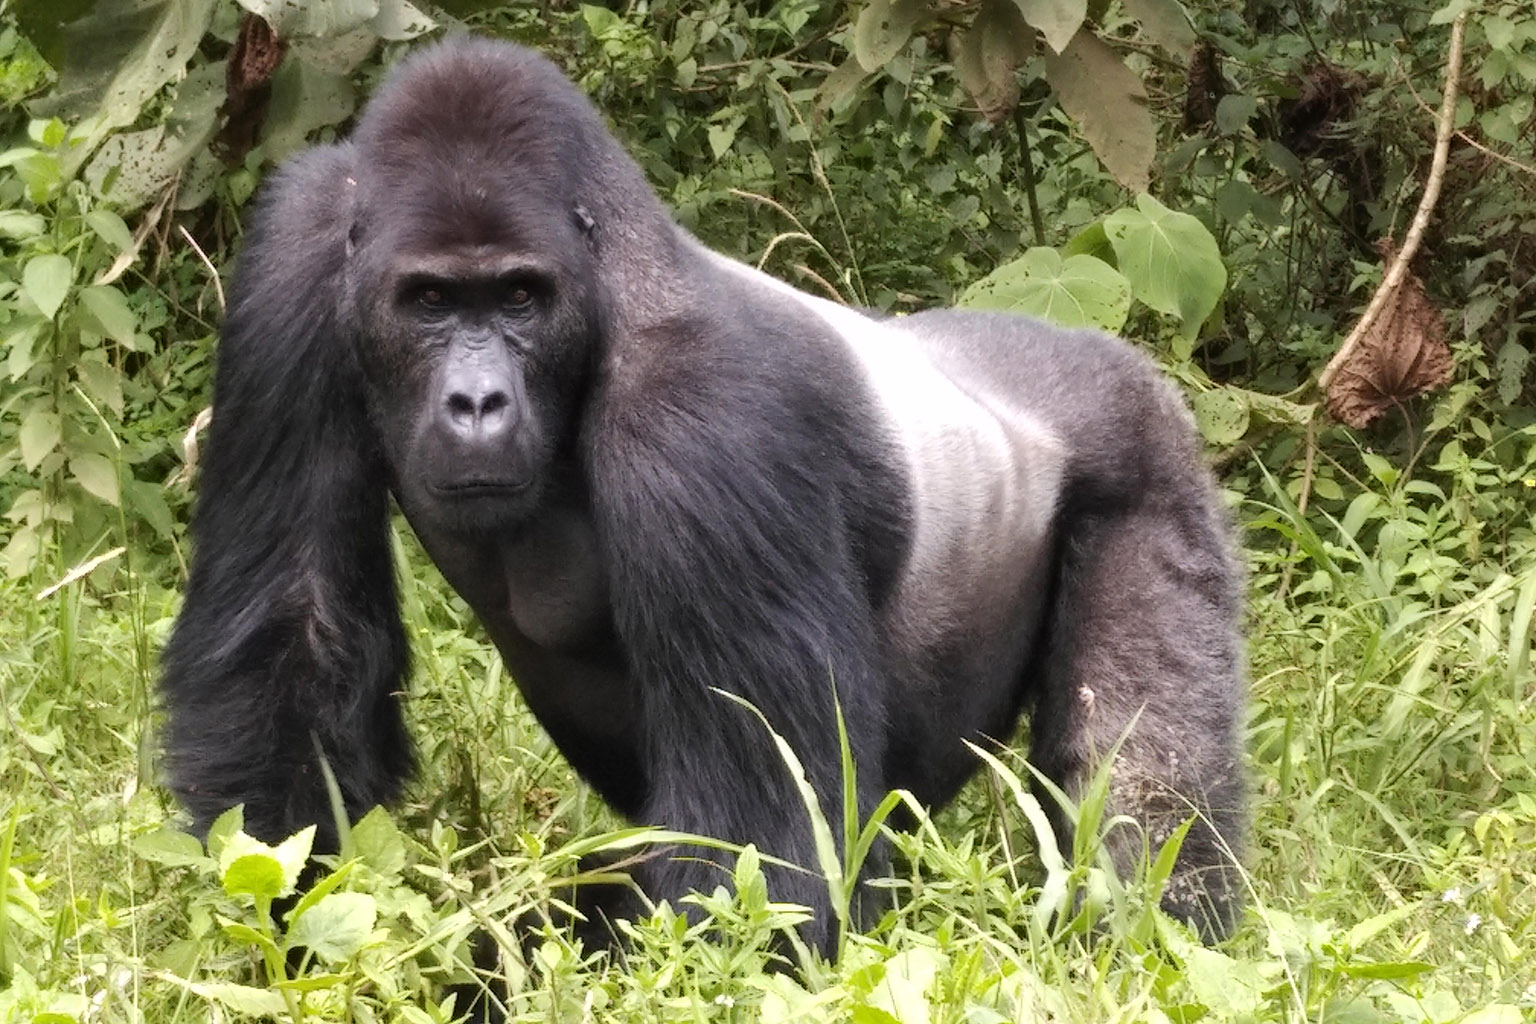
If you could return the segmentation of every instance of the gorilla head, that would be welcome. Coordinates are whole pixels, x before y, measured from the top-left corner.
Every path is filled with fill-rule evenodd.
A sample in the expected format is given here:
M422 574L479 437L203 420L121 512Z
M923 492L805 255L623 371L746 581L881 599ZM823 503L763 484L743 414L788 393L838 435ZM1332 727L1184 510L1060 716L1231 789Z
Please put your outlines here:
M345 188L351 211L345 291L356 327L355 351L399 499L413 519L465 531L515 530L537 511L557 457L572 444L580 392L601 334L605 297L600 290L588 231L566 169L591 164L591 151L573 124L589 113L564 89L549 89L540 79L564 85L550 65L528 53L483 43L429 53L374 101L353 142L357 156ZM550 94L550 102L531 104L499 85L511 77ZM467 126L502 125L495 135L467 130Z

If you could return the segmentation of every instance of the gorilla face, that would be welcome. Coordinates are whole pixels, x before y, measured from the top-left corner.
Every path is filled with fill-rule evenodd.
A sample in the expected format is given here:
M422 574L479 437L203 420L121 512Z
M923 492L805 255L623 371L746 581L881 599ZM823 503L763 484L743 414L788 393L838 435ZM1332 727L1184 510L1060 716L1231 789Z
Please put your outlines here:
M350 297L358 326L357 357L367 384L367 403L393 474L398 500L415 523L463 535L503 534L524 524L539 508L556 463L569 448L581 390L597 335L599 302L587 246L575 218L551 218L544 203L525 211L481 187L465 194L440 194L433 206L414 211L408 197L394 195L387 176L362 177L356 182L358 214L350 238Z

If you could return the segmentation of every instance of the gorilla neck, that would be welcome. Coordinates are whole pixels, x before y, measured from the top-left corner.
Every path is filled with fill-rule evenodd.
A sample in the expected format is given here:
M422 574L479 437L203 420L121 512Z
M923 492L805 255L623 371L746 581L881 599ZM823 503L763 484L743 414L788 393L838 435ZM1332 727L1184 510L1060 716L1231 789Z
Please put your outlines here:
M551 652L590 651L592 642L611 629L605 576L587 503L572 483L552 488L533 519L519 530L473 537L435 529L424 523L415 531L449 583L469 603L500 648L518 640Z

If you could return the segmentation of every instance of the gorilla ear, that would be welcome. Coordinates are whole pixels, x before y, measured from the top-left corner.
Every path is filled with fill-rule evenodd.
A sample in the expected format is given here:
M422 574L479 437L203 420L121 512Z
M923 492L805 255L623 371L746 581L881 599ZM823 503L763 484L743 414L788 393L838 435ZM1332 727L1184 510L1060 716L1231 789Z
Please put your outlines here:
M572 210L574 219L586 238L589 246L596 248L598 226L597 223L585 206L579 204Z

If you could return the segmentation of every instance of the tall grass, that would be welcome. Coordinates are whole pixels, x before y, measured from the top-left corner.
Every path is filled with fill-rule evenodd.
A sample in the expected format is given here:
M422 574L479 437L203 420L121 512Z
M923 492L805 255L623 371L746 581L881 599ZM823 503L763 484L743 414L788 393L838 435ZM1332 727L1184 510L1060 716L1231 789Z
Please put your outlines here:
M746 850L720 888L626 926L631 950L615 960L578 948L555 924L582 855L607 850L622 857L665 835L621 827L577 781L522 706L500 661L409 541L401 539L403 608L417 655L411 710L423 768L403 805L354 828L351 853L297 918L263 918L249 872L282 856L225 828L209 851L176 831L177 811L157 784L151 678L178 597L115 558L40 600L36 583L0 585L0 1021L168 1022L249 1019L447 1021L481 982L520 1020L1011 1021L1273 1021L1338 1020L1515 1022L1536 1015L1536 714L1530 653L1536 572L1514 557L1459 565L1429 590L1403 566L1446 550L1434 535L1381 554L1382 518L1303 515L1277 486L1243 509L1252 545L1250 764L1256 817L1247 866L1252 902L1240 934L1219 949L1204 949L1156 908L1171 849L1124 883L1108 870L1097 837L1104 826L1101 788L1084 797L1076 846L1059 850L1018 757L985 751L979 780L957 806L891 836L898 868L881 884L891 907L867 934L848 933L836 964L805 956L786 974L780 957L801 911L773 900L761 868L773 851ZM879 821L831 820L807 798L823 839L820 869L842 908ZM476 968L471 946L482 932L501 950L498 962Z

